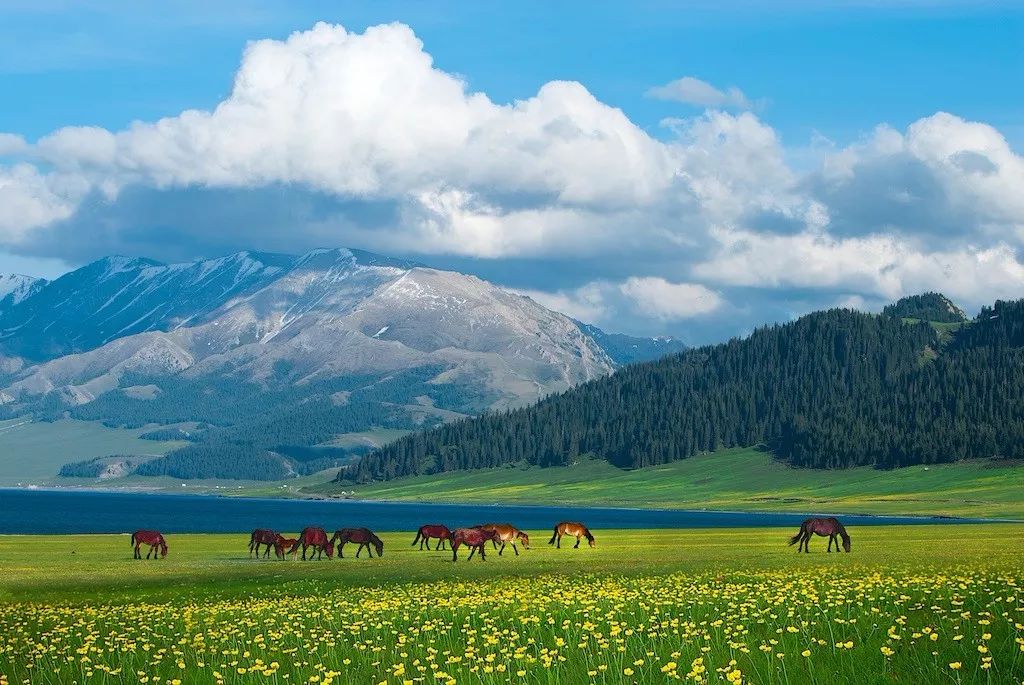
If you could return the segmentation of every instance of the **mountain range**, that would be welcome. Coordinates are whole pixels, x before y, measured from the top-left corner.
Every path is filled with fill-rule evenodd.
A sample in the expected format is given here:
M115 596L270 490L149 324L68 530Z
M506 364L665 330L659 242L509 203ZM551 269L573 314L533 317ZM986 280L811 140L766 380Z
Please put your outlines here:
M274 451L309 447L319 438L378 425L409 428L488 410L520 406L612 372L619 365L685 349L678 340L608 334L478 278L355 250L324 248L300 256L246 252L183 264L163 264L149 259L114 256L98 260L51 281L21 276L0 276L0 402L7 417L30 413L46 419L67 415L124 426L189 421L206 424L227 443ZM260 422L295 421L298 415L319 415L316 436L282 436L282 444L252 439ZM252 427L248 437L239 434L241 424Z

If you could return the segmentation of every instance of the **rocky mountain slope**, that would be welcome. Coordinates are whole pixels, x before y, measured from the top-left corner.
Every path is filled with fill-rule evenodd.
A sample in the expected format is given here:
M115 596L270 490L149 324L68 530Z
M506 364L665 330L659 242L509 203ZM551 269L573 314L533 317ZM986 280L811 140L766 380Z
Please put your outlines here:
M663 341L609 335L475 277L347 249L331 249L296 256L243 252L216 259L169 265L146 259L107 257L49 282L9 277L0 313L0 402L7 417L29 412L41 417L67 415L121 425L199 421L212 423L221 442L261 449L309 446L334 434L376 426L412 427L497 408L520 406L611 372L620 360L629 361L662 348ZM258 422L306 426L271 442Z

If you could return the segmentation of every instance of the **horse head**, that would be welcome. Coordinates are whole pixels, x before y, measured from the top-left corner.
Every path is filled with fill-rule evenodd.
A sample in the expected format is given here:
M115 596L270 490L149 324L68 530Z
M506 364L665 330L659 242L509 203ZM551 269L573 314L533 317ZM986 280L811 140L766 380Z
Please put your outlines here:
M522 543L525 549L529 549L529 538L528 534L522 531L517 531L517 537Z
M168 546L166 542L161 537L161 557L164 558L167 556L168 550Z
M324 549L329 559L333 559L334 550L335 548L333 542L327 542Z
M845 552L849 553L851 550L851 539L848 535L843 538L842 544Z
M374 535L372 539L372 543L376 550L378 557L383 556L384 543L381 539Z

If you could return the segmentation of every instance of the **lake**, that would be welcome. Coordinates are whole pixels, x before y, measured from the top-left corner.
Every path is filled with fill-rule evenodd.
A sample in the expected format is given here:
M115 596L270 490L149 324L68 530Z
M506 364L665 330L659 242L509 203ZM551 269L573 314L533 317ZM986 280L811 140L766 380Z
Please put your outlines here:
M677 528L798 526L807 514L722 512L589 507L419 503L348 500L300 500L68 490L0 489L0 534L59 533L120 533L142 528L157 529L167 533L248 532L259 526L282 531L298 531L308 525L318 525L330 530L342 527L364 526L380 531L411 531L426 523L444 523L450 526L464 526L487 522L511 522L523 529L548 529L561 520L583 520L590 528ZM911 524L964 522L958 519L857 516L842 516L847 525Z

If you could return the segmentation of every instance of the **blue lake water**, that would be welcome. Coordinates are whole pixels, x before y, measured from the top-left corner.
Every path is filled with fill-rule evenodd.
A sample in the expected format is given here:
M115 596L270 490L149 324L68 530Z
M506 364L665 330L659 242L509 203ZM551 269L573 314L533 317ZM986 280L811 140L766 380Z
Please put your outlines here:
M561 520L582 520L591 528L681 528L797 526L809 514L722 512L558 506L531 506L360 501L356 500L293 500L67 490L34 490L0 489L0 534L59 533L119 533L147 527L169 533L208 532L247 532L259 526L282 531L298 531L311 524L331 530L342 527L365 526L380 531L410 531L426 523L443 523L451 527L472 525L484 522L509 522L525 529L548 529ZM960 520L934 518L881 517L844 515L846 525L914 524L964 522Z

